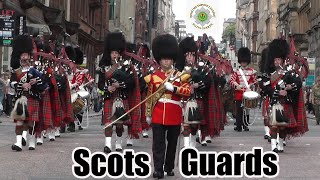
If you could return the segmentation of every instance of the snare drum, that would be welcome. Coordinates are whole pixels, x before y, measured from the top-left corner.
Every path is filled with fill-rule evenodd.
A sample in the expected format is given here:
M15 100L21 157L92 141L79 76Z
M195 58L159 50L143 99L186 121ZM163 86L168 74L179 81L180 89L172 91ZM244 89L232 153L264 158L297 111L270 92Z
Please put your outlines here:
M75 101L73 104L72 102L72 106L74 114L76 115L82 111L85 106L85 101L80 97L78 97Z
M80 97L84 98L88 98L90 96L89 92L83 89L84 90L79 90L77 93Z
M244 108L250 109L255 108L257 108L258 104L258 101L260 96L257 92L253 91L246 91L248 92L244 92L243 97L243 104Z

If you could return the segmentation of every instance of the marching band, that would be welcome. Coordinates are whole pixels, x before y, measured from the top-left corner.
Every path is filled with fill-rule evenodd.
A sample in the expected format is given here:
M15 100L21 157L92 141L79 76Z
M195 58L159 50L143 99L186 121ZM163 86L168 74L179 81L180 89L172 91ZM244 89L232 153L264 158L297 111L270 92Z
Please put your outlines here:
M102 118L104 127L105 143L103 147L103 152L122 151L123 134L126 126L128 131L127 146L133 146L132 139L138 139L140 135L147 138L147 130L152 129L153 135L153 141L152 148L155 171L153 177L161 179L166 171L168 176L174 176L173 169L179 135L183 135L184 147L196 147L196 140L204 147L210 142L213 137L219 136L227 122L227 111L223 95L226 83L234 89L234 98L236 122L235 131L249 131L249 110L257 108L260 95L262 99L262 111L264 120L265 138L271 142L271 150L275 152L283 152L285 138L300 136L309 130L304 109L302 85L304 74L308 69L307 65L298 61L303 61L295 54L290 52L289 46L285 40L275 39L263 53L260 65L261 76L257 77L257 71L248 66L251 61L251 53L248 48L239 48L238 55L239 69L233 71L230 61L221 56L216 47L212 46L210 53L207 46L195 42L193 37L187 37L178 44L175 37L167 34L157 36L152 42L152 54L147 44L129 47L122 32L111 32L105 38L103 55L96 70L99 76L98 85L98 92L104 92ZM51 142L67 130L75 133L77 125L79 130L83 129L83 118L88 111L90 94L88 88L95 83L88 70L80 67L83 62L83 56L82 47L75 47L68 45L56 46L53 41L43 42L26 35L20 35L14 39L11 63L12 72L10 86L16 90L16 100L11 115L16 125L16 141L12 146L12 150L20 151L28 144L28 150L35 150L36 146L43 144L43 138L47 136ZM112 142L113 126L116 132L115 141ZM280 138L277 143L277 133Z

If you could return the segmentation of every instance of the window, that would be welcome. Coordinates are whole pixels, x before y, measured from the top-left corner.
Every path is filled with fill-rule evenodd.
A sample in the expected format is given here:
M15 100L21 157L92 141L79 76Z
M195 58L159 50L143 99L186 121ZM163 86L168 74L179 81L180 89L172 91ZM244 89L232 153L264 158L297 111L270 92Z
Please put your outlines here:
M109 18L110 20L114 20L115 18L115 0L110 0L109 3Z

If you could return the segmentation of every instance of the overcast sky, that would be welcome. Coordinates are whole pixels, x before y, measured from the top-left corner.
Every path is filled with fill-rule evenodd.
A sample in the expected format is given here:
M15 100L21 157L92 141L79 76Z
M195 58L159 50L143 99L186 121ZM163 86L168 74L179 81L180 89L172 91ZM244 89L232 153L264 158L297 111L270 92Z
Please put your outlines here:
M176 16L176 20L185 20L186 22L187 30L186 28L187 33L193 33L196 37L203 34L203 33L207 33L208 36L212 36L218 44L221 40L222 33L223 29L223 25L224 19L233 18L237 17L236 16L236 0L173 0L173 11ZM201 3L209 5L215 12L216 17L211 19L213 26L206 30L202 30L198 29L192 25L193 19L190 18L190 13L192 10L192 8Z

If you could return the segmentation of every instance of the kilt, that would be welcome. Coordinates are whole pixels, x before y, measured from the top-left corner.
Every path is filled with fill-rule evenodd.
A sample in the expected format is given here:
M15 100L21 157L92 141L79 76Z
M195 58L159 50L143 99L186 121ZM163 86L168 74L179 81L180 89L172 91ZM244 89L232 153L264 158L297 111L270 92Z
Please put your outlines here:
M196 101L198 108L199 111L203 117L203 119L201 121L197 122L193 121L189 122L185 122L184 120L184 125L193 124L197 124L206 125L207 123L206 117L205 114L205 104L204 99L196 99ZM186 113L185 111L187 110L184 108L184 117ZM184 103L184 107L186 105L186 103Z
M113 97L109 99L104 101L104 110L103 123L106 124L110 123L114 120L110 118L112 117L112 111L113 101L116 97ZM123 99L123 103L125 111L127 112L129 110L129 106L128 99ZM131 120L131 116L129 113L129 119L125 121L117 121L117 123L123 123L124 125L128 125L132 124Z
M39 122L40 116L39 118L40 114L39 112L40 108L40 100L33 98L29 96L27 96L28 115L25 120L26 121ZM18 121L14 119L14 122L16 122Z
M46 130L53 127L53 115L51 102L50 98L50 94L49 90L46 90L42 96L42 98L40 104L40 114L42 125L43 125L42 130Z
M72 122L74 122L74 116L72 107L71 102L71 95L69 83L66 83L67 88L63 91L59 91L59 96L60 98L62 111L64 112L63 114L64 116L62 118L63 122L68 124ZM67 77L65 76L64 76L65 78Z
M25 119L28 121L40 122L39 121L39 115L40 105L40 101L38 99L32 98L28 98L28 112L29 116Z
M52 89L50 89L50 99L52 107L53 119L53 126L56 127L60 126L61 121L64 116L64 112L61 107L61 101L59 95L59 93L56 80L54 76L51 76L50 78L53 85Z
M288 117L288 124L284 127L286 127L288 131L289 130L288 132L290 132L289 128L295 128L297 126L296 117L295 119L293 108L291 104L285 103L281 103L281 105L283 106L284 114L283 114L287 119ZM269 122L271 121L270 117L271 117L270 111L269 113Z

